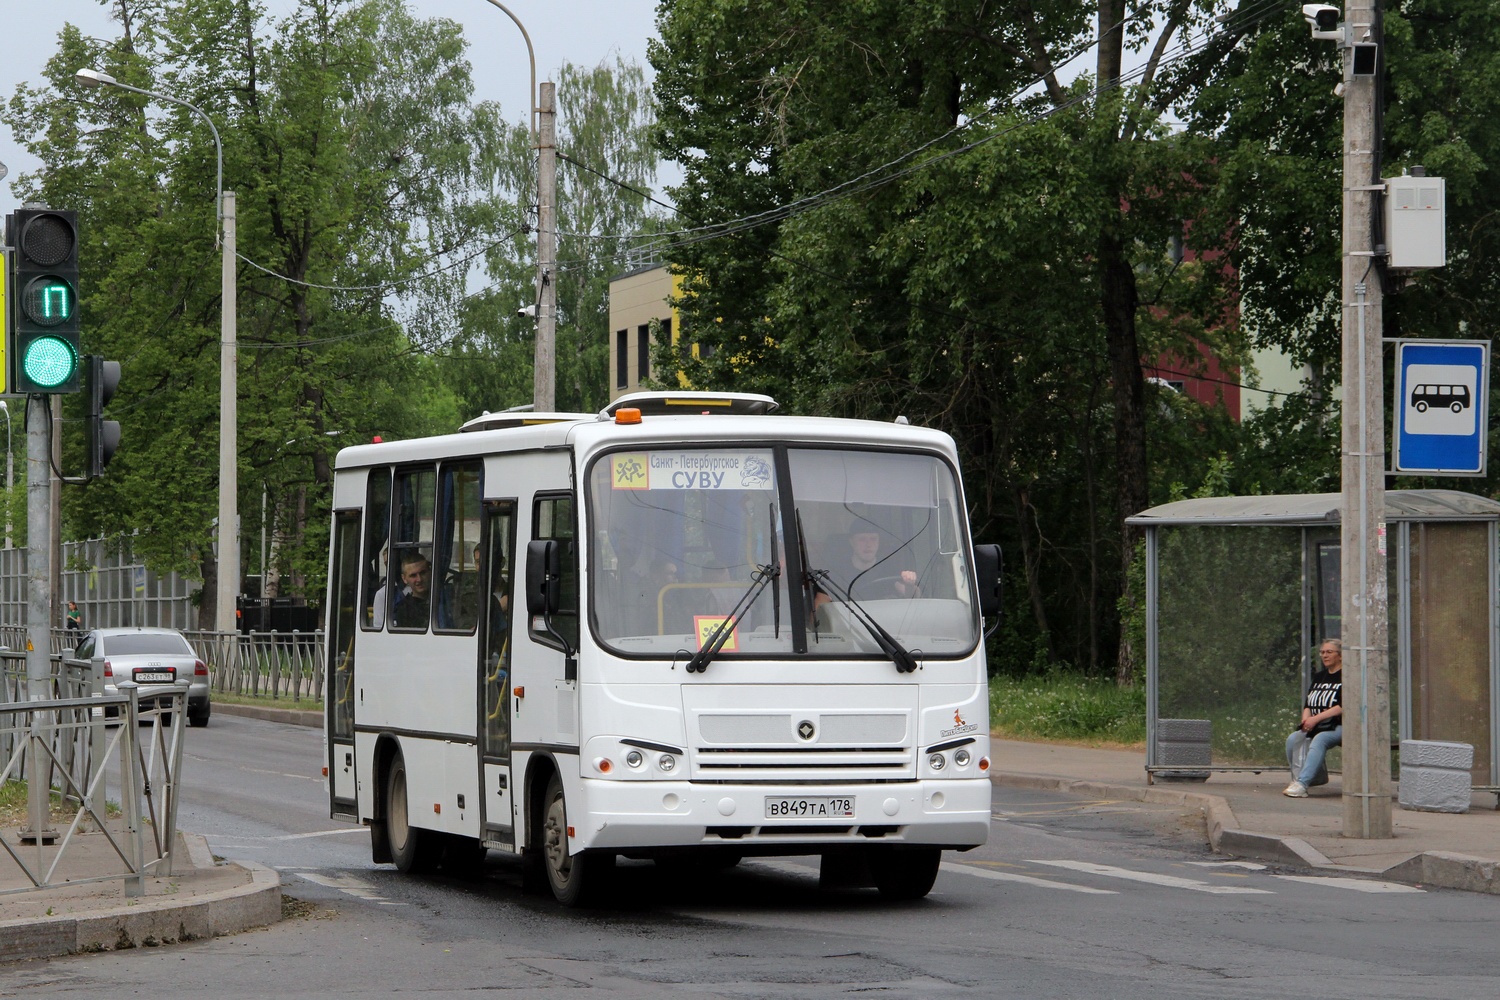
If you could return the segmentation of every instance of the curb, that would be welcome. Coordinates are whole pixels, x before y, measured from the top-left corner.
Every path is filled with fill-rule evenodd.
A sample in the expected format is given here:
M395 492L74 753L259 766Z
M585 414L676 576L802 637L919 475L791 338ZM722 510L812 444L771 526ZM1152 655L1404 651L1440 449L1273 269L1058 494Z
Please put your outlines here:
M317 711L219 703L212 704L212 712L304 727L322 729L325 724L324 712Z
M281 896L279 876L275 871L252 862L228 863L250 874L250 884L185 900L167 900L134 903L128 909L96 911L52 918L24 918L0 923L0 962L63 956L68 954L156 946L229 934L275 923L281 919Z
M1008 787L1061 791L1065 793L1169 805L1183 805L1199 809L1205 819L1205 841L1215 853L1246 857L1290 866L1377 875L1395 881L1500 895L1500 861L1446 852L1431 851L1419 854L1386 870L1366 869L1335 863L1301 838L1270 835L1240 829L1232 809L1224 798L1206 793L1173 791L1152 786L1143 788L1068 778L997 772L991 774L992 783Z

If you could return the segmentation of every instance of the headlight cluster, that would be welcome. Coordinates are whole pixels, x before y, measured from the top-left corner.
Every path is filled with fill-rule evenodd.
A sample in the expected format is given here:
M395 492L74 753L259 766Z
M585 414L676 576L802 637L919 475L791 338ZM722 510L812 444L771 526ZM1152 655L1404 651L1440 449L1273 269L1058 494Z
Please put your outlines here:
M929 749L927 759L929 769L933 772L942 772L951 765L959 771L967 771L976 764L976 760L969 746L974 740L963 740L956 743L940 744ZM977 770L981 773L988 771L990 764L989 757L978 757L977 762Z
M621 739L595 742L594 749L604 751L591 759L595 776L619 779L646 779L674 775L684 751L675 747L643 741Z

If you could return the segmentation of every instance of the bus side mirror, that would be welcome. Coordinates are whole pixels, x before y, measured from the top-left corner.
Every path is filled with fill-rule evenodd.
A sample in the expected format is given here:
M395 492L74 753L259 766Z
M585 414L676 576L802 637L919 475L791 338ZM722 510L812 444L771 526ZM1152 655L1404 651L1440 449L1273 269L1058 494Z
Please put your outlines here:
M1001 613L1003 592L1002 573L1003 562L1001 548L997 543L974 546L975 571L980 612L983 617L997 616Z
M531 619L548 618L558 611L561 599L561 555L559 542L554 539L531 540L527 547L526 584L525 588L527 613Z

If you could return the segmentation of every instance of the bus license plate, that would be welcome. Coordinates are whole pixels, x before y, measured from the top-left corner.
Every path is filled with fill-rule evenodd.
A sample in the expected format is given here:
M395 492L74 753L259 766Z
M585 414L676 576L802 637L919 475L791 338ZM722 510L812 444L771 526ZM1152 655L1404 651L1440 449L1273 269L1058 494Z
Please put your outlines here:
M139 683L172 683L175 679L175 674L171 671L146 671L137 671L134 675L134 680Z
M788 819L852 818L855 814L855 798L834 796L767 796L765 802L765 815L767 819Z

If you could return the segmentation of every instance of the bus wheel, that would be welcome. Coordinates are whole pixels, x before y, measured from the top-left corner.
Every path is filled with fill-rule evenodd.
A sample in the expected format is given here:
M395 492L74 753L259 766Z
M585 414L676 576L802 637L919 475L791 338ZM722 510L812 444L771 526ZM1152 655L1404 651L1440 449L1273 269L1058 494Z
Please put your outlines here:
M397 868L404 873L430 871L436 867L436 855L440 853L441 846L436 835L430 835L427 831L410 825L407 780L403 756L398 753L391 760L387 774L385 805L385 831L391 859Z
M884 852L870 859L871 873L876 886L882 896L894 900L913 900L925 897L932 889L939 869L942 851L939 847Z
M568 848L568 826L564 790L559 775L552 774L544 801L541 844L542 861L550 889L558 902L569 907L583 905L596 898L614 856L585 852L570 854Z

